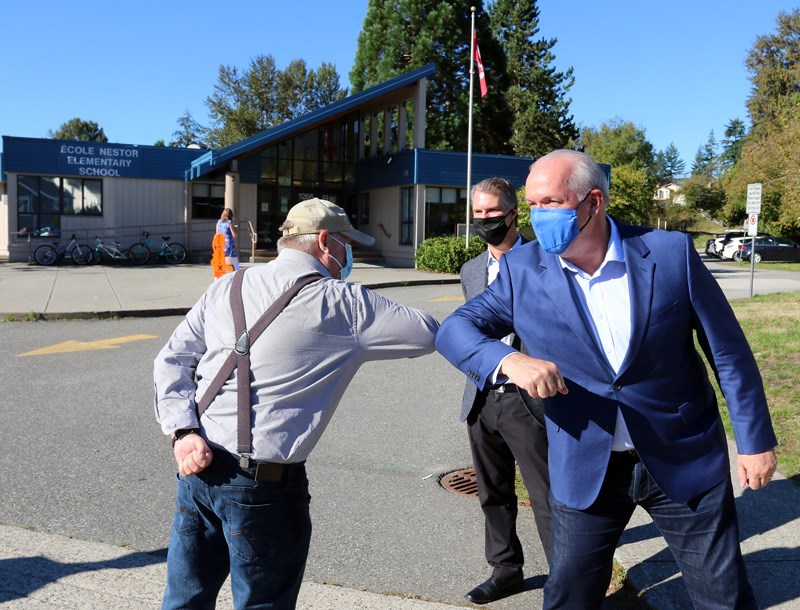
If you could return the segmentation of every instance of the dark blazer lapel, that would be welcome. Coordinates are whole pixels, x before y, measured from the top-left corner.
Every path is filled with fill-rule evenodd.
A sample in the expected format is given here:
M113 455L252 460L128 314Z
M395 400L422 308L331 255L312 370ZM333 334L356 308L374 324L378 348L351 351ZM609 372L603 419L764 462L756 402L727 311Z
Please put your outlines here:
M485 252L467 263L464 269L464 285L467 298L471 298L479 294L486 288L488 281L488 249Z
M647 257L650 251L638 235L626 235L625 226L618 223L622 241L630 295L631 319L631 332L628 350L620 368L620 375L631 364L639 350L645 335L649 320L654 283L654 265Z

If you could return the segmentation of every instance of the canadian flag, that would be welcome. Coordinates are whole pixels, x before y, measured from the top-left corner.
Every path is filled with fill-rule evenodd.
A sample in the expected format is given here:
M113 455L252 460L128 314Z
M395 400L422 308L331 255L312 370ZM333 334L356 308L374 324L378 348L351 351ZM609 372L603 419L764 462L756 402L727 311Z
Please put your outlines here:
M477 32L474 32L474 59L477 64L478 70L478 75L481 93L481 97L486 97L488 90L484 69L478 44Z

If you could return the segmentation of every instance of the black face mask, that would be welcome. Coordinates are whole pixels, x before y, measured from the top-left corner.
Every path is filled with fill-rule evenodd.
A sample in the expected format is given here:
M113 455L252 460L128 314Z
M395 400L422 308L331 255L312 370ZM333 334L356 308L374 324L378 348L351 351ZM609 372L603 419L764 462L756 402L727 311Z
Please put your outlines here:
M501 244L510 230L511 225L506 225L505 220L508 215L516 210L512 210L502 216L486 218L475 218L473 221L473 227L477 235L490 245L497 246Z

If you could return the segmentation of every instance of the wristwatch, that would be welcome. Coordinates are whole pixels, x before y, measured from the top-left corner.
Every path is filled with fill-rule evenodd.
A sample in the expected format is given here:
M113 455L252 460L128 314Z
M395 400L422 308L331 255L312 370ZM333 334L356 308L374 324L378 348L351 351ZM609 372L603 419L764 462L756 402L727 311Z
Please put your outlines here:
M177 430L173 433L172 440L172 447L174 448L176 442L186 435L199 433L199 429L195 428L190 429L181 429Z

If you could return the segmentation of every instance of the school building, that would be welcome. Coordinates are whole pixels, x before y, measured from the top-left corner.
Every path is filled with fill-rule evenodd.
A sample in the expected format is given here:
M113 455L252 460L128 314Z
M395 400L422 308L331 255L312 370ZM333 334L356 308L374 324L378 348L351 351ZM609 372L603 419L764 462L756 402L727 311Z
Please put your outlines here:
M121 241L125 247L140 240L142 231L149 231L157 243L164 234L184 244L197 259L210 250L215 224L225 206L233 209L239 228L240 257L273 252L280 234L278 229L291 205L314 196L329 200L346 209L354 226L376 237L373 253L391 266L413 266L415 248L427 237L456 234L464 226L467 189L467 153L425 150L426 83L436 72L431 63L219 150L57 140L3 135L0 162L0 258L25 262L39 243L68 240L73 233L81 241L92 245L96 236ZM532 159L499 155L474 154L472 160L472 184L491 176L504 176L521 187Z

